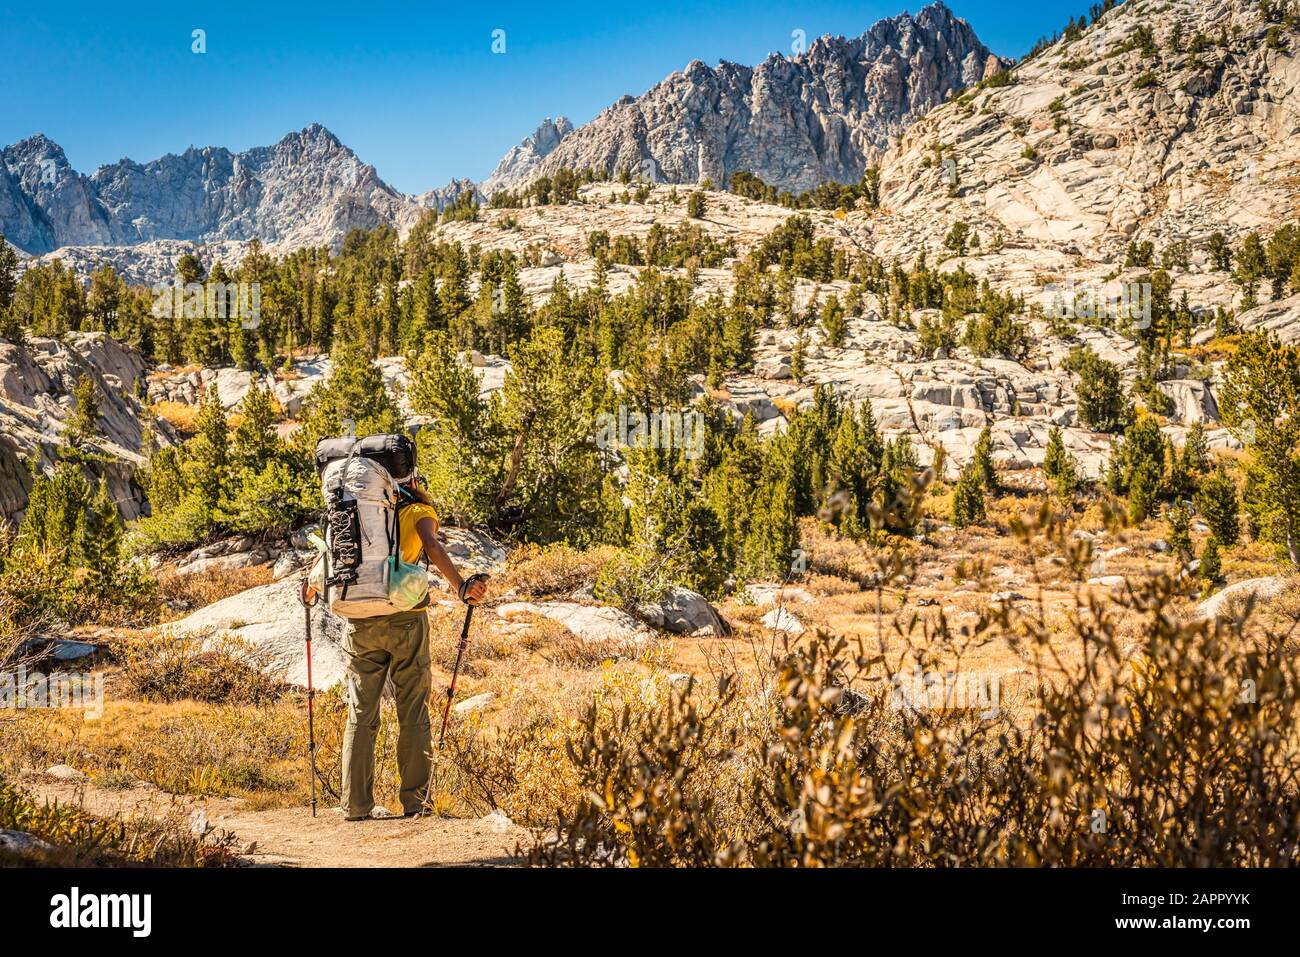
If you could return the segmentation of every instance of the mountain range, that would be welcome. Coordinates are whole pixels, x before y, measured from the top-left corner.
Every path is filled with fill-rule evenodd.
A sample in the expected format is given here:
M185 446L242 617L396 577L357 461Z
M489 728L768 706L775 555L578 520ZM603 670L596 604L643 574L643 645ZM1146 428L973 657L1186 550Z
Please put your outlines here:
M722 61L715 69L695 60L639 97L626 96L578 129L566 118L544 120L534 133L508 152L482 185L463 179L413 197L395 190L326 128L315 123L269 146L236 153L221 147L193 148L144 163L124 159L86 175L72 168L59 145L39 134L0 150L0 230L18 250L37 256L67 247L133 246L170 241L207 244L257 239L286 250L308 245L337 245L349 230L389 224L405 231L426 208L442 209L467 190L482 198L562 168L599 169L612 174L625 167L642 177L670 183L727 182L734 172L745 170L780 188L799 191L827 181L854 182L913 121L956 91L1009 66L984 46L967 23L936 2L913 16L907 13L881 21L857 38L820 37L795 56L773 54L755 68Z

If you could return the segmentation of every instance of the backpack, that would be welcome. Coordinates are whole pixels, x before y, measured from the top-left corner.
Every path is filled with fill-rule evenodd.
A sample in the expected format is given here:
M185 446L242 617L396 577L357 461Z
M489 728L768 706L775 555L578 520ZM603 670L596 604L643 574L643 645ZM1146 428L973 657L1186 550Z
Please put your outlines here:
M420 568L421 590L412 569L419 569L401 561L399 512L400 504L399 483L410 478L415 472L415 448L408 436L384 433L361 438L323 439L316 448L316 464L325 506L324 594L330 612L352 620L393 614L413 607L427 594L427 579Z

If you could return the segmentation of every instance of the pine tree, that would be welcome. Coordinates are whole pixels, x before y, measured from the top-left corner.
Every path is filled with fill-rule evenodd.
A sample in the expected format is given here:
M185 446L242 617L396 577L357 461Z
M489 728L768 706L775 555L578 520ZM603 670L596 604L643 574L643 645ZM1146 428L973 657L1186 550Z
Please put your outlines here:
M203 515L210 519L216 514L226 487L229 458L229 434L228 423L215 382L202 397L196 419L196 434L186 445L185 469L187 487L195 493Z
M402 426L401 414L386 390L382 373L360 346L347 342L334 351L330 374L325 382L314 387L304 403L302 414L304 428L299 432L304 447L312 447L322 438L341 435L350 427L357 436L378 433L399 431Z
M954 492L952 518L953 524L960 528L983 521L985 517L984 482L980 469L973 460L961 472Z
M795 382L801 382L806 374L806 363L805 359L806 343L806 338L801 329L797 337L791 354L790 375Z
M76 448L82 447L97 435L100 412L98 390L94 381L88 374L81 374L73 391L74 406L66 425L65 436L68 443Z
M88 504L83 531L79 544L82 564L91 571L101 585L114 581L122 560L122 543L123 527L117 507L108 491L106 480L100 479L94 498Z
M1236 485L1223 469L1219 468L1205 478L1195 496L1195 506L1219 542L1228 547L1235 545L1239 538L1239 505Z
M1167 511L1167 519L1169 528L1167 540L1172 552L1177 556L1185 560L1192 554L1192 544L1190 536L1190 517L1186 506L1180 502L1171 506Z
M987 425L980 433L975 446L972 463L978 474L984 489L990 492L995 492L1001 487L991 455L991 430Z
M14 300L17 289L17 256L13 248L7 242L4 235L0 232L0 337L16 343L21 343L24 334L21 323L14 309Z
M250 470L260 470L279 453L281 444L274 430L277 414L275 401L268 389L254 381L240 405L240 420L233 433L232 458L236 468Z
M87 504L90 498L89 487L79 466L69 461L58 461L50 475L44 474L32 459L33 480L23 521L19 528L20 542L36 550L58 552L69 562L79 557Z
M1246 502L1252 522L1263 538L1283 545L1292 563L1300 565L1300 347L1283 344L1266 332L1250 332L1243 335L1225 370L1219 402L1225 423L1248 443L1247 486L1251 491Z
M1067 499L1077 490L1079 479L1078 462L1065 450L1061 429L1054 426L1049 434L1049 440L1046 448L1042 467L1044 475L1053 485L1059 495Z
M848 327L847 319L837 296L833 294L827 299L822 308L820 317L827 344L837 348L842 347L846 338Z
M1073 353L1067 362L1067 368L1079 376L1079 383L1077 387L1078 410L1080 421L1089 428L1105 432L1114 432L1124 427L1130 416L1130 411L1122 390L1120 371L1118 366L1100 357L1088 347L1080 352Z
M1182 455L1185 468L1193 479L1197 480L1209 470L1210 461L1204 426L1199 420L1190 426L1183 448Z

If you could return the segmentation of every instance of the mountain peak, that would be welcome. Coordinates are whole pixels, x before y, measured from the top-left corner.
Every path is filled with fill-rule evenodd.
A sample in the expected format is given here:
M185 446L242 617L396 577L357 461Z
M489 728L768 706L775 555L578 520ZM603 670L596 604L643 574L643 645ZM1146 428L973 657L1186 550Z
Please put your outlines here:
M331 245L351 228L370 228L416 215L415 204L389 187L325 126L315 122L280 139L273 147L257 147L236 155L223 147L194 147L141 164L126 159L101 168L88 178L71 169L59 147L40 134L3 150L5 183L0 183L0 231L27 253L42 254L63 246L128 245L156 240L209 241L260 239L269 243L286 241L312 245Z
M879 21L854 40L828 35L813 39L808 48L790 57L774 52L754 68L722 61L715 70L696 58L639 97L622 96L589 123L542 146L538 135L509 151L481 188L485 194L517 187L562 167L607 171L654 168L657 180L676 183L727 182L734 172L747 171L780 188L801 191L828 181L855 182L914 119L947 99L950 93L983 79L990 60L1000 63L969 26L939 1L920 10Z

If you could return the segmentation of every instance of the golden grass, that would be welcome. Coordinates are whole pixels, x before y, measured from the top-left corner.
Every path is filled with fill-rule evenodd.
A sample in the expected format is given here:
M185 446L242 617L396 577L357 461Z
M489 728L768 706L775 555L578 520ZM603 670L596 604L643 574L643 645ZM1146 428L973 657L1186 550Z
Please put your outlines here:
M173 426L178 432L188 435L194 433L199 409L198 403L191 404L169 400L160 400L149 406L153 413Z

